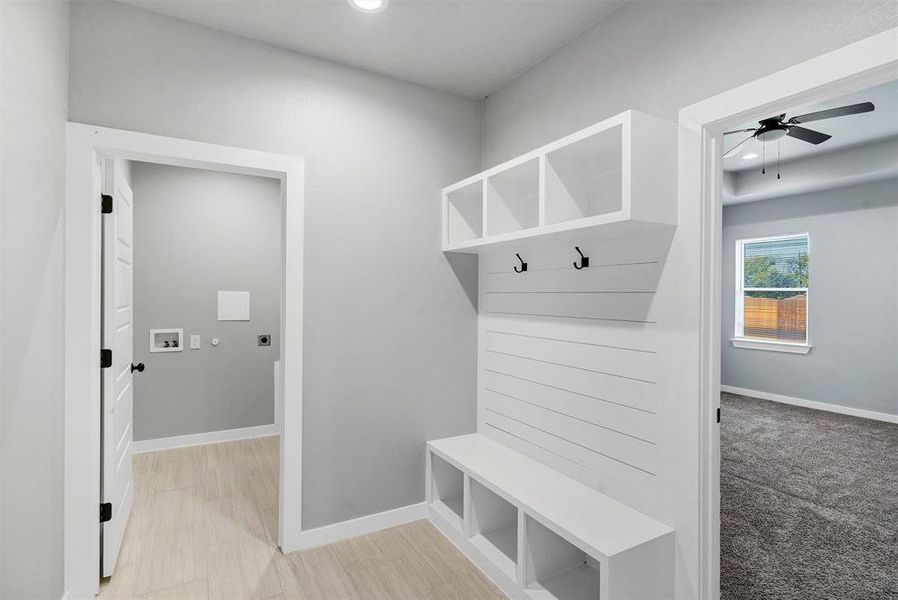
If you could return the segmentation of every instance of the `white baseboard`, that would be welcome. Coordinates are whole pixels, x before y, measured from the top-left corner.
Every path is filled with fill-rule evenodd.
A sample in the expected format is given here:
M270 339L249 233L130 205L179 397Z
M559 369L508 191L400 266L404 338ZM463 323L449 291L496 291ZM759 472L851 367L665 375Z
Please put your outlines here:
M140 453L199 445L234 441L279 435L279 427L275 424L257 426L237 429L224 430L179 436L136 441L132 442L132 453Z
M425 518L426 514L425 502L411 505L312 529L300 532L300 548L283 548L284 553L298 550L304 550L371 533Z
M834 404L808 400L731 386L721 385L722 392L752 397L801 407L847 415L898 424L898 415L843 406Z

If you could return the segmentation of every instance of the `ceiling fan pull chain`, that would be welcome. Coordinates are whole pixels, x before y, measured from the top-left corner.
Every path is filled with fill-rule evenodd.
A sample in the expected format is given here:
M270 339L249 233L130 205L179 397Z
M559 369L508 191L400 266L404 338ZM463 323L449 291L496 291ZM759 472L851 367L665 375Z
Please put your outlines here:
M780 145L781 141L777 141L777 179L779 180L781 179L780 166L781 150Z
M766 174L766 146L767 145L762 142L762 175Z

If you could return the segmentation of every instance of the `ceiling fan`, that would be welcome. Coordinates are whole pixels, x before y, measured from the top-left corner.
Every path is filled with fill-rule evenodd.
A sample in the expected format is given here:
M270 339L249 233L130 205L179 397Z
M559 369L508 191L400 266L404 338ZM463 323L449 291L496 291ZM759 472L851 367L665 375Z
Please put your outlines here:
M759 121L760 127L743 129L725 132L723 135L752 132L751 135L734 146L724 154L724 158L728 157L738 148L751 139L756 139L763 144L774 141L778 141L787 136L816 145L824 142L831 138L830 135L799 126L804 123L874 111L875 106L870 101L856 104L823 110L792 117L787 120L785 113Z

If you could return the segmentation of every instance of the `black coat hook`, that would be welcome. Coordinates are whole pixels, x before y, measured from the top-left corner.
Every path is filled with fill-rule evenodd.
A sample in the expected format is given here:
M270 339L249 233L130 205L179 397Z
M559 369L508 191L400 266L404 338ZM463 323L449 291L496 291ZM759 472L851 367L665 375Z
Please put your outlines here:
M575 268L575 269L579 270L586 267L589 267L589 258L583 255L579 248L579 246L575 246L575 249L580 256L580 264L578 265L576 261L572 264Z
M527 271L527 263L523 261L519 253L516 253L516 256L520 262L521 264L519 269L516 265L516 267L514 267L514 271L518 273L521 273Z

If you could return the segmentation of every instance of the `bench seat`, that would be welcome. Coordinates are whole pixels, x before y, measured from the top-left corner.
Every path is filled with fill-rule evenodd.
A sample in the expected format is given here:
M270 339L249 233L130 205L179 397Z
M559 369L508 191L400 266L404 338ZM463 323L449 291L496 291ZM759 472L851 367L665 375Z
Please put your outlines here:
M673 528L481 434L476 433L427 442L427 506L430 519L511 597L568 600L591 599L668 598L673 597L674 533ZM518 537L517 548L509 548L509 535ZM507 540L499 547L488 543L493 538ZM492 526L498 529L481 533L480 528Z

